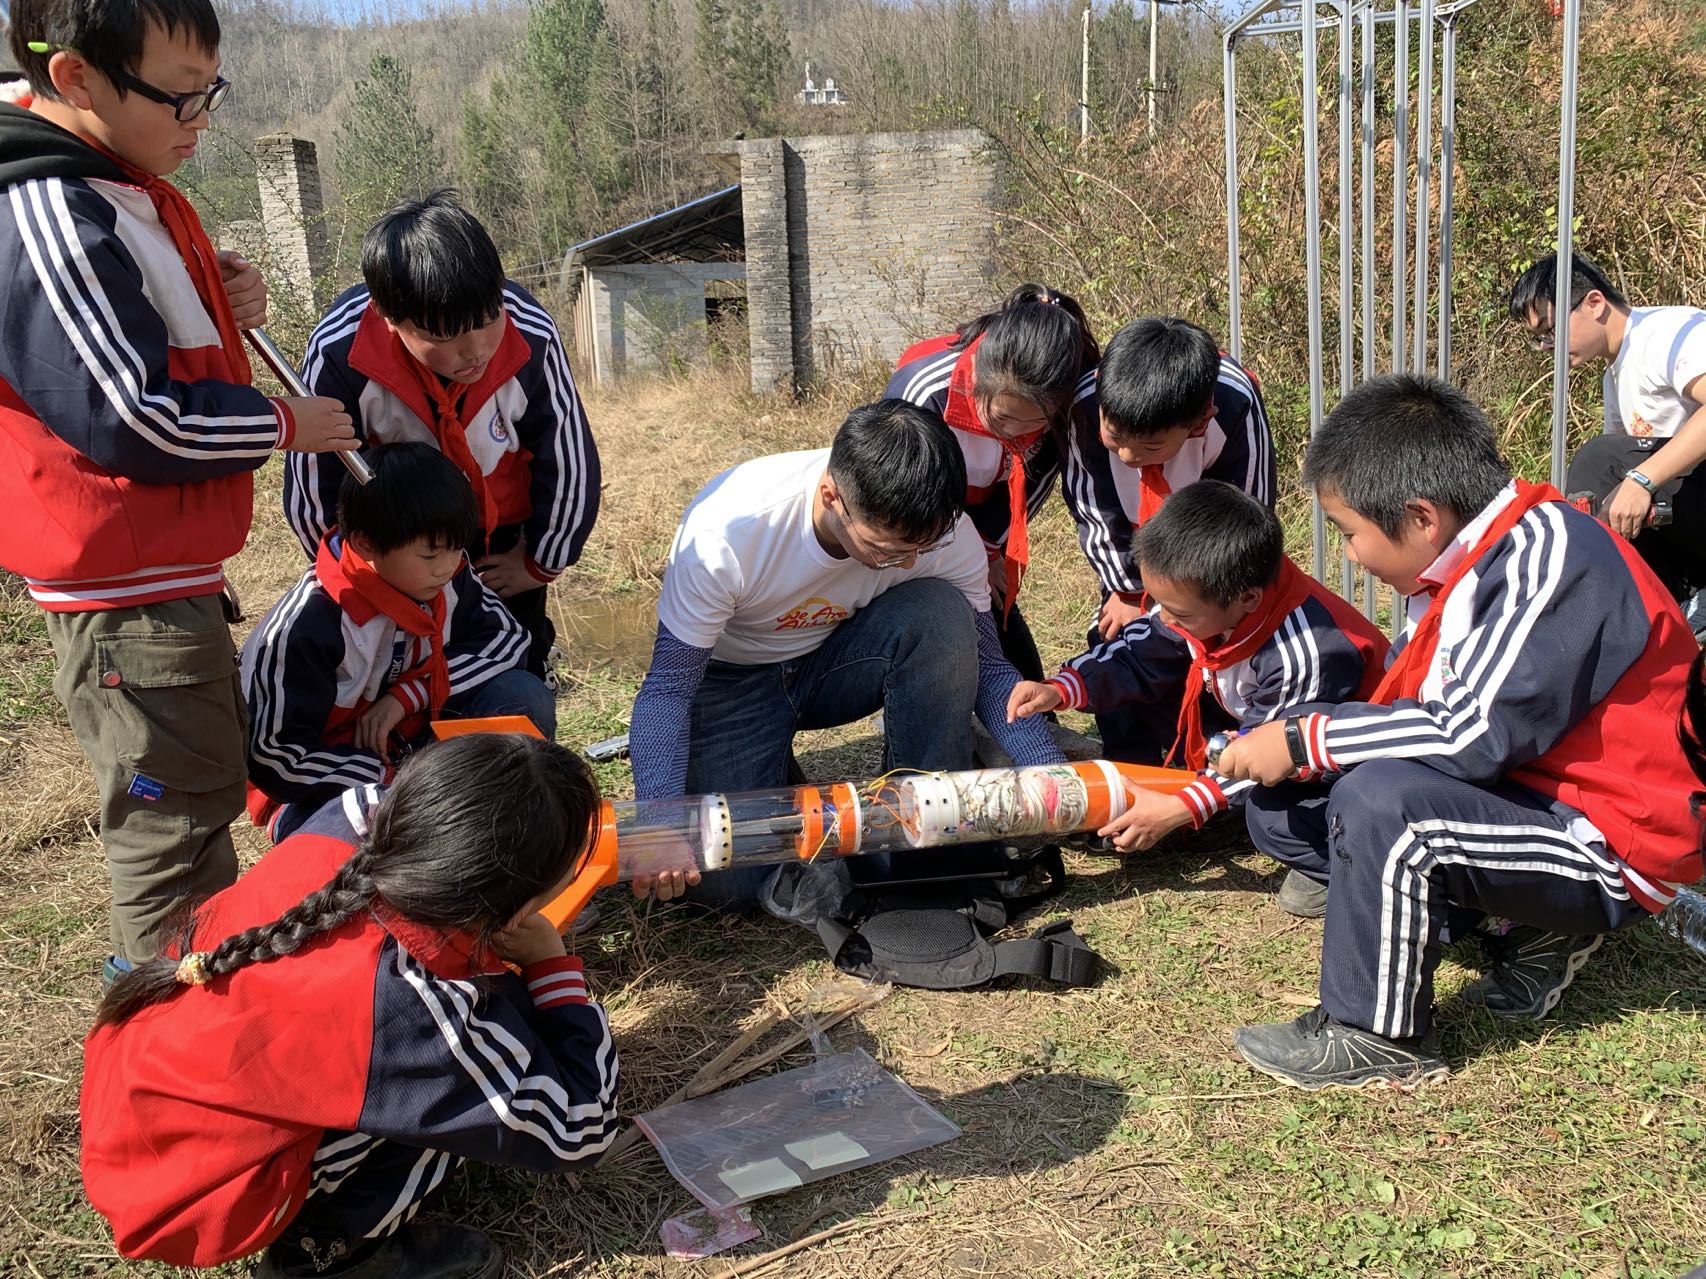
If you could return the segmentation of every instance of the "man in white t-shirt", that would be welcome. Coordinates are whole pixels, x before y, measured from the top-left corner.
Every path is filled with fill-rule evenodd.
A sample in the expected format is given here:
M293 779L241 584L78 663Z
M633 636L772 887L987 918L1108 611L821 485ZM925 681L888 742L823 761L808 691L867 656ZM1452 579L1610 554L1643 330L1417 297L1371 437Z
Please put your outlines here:
M1682 600L1706 587L1706 467L1706 331L1706 310L1682 306L1632 308L1595 263L1573 254L1568 339L1571 368L1599 358L1610 361L1603 378L1605 434L1583 446L1569 463L1567 495L1590 493L1605 522L1632 541L1665 583ZM1549 255L1531 266L1512 287L1511 315L1530 330L1541 349L1552 350L1556 255ZM1652 524L1655 507L1669 519ZM1690 617L1698 634L1701 620Z
M792 739L797 730L840 726L882 709L888 766L936 770L970 767L972 711L1019 764L1059 762L1061 754L1040 719L1006 723L1006 700L1019 675L1003 655L990 608L986 557L980 537L963 513L966 484L963 458L950 430L937 417L898 399L856 408L837 431L831 448L757 458L716 476L692 501L677 530L664 576L653 659L632 713L630 742L637 799L786 785ZM755 900L772 867L714 875L690 894L712 906L743 906ZM656 887L660 898L679 891L679 876Z

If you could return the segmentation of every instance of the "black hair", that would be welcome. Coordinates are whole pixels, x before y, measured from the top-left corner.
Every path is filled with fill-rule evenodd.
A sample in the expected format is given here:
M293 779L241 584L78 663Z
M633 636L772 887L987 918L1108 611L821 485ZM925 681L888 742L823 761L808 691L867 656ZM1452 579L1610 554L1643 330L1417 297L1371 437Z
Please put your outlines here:
M1510 292L1509 309L1512 319L1527 326L1531 313L1537 314L1543 323L1555 306L1557 258L1555 251L1538 260L1518 277ZM1625 309L1628 305L1624 296L1597 265L1583 255L1572 252L1570 295L1570 310L1579 305L1591 291L1599 291L1615 306Z
M1307 446L1303 469L1304 482L1319 491L1329 491L1359 515L1374 522L1388 538L1399 538L1408 503L1424 498L1466 523L1487 506L1512 478L1487 419L1467 395L1447 382L1427 376L1405 374L1376 377L1356 387L1339 402Z
M54 52L69 48L110 81L121 99L128 92L115 73L134 75L140 63L149 25L159 26L169 37L183 32L205 52L217 52L221 37L220 24L209 0L11 0L7 37L11 53L36 96L58 100L48 68ZM49 52L35 52L27 46L35 41L49 45Z
M373 474L365 485L350 473L343 478L338 505L338 529L345 537L360 535L383 554L424 538L435 547L463 547L469 545L482 524L479 506L471 485L460 469L433 445L405 441L378 447L365 454Z
M392 323L409 323L434 337L453 337L494 322L502 310L505 278L499 252L481 222L458 203L456 191L444 189L391 208L368 230L362 242L361 270L375 308Z
M835 432L827 468L843 501L855 517L909 542L924 546L950 534L964 508L967 484L964 457L949 427L933 413L901 399L888 399L854 409Z
M1284 557L1284 531L1276 515L1260 501L1235 486L1217 480L1199 480L1170 495L1162 508L1137 530L1132 557L1140 566L1139 577L1149 573L1188 585L1220 607L1226 607L1245 591L1266 587L1276 582Z
M1154 435L1195 421L1209 408L1219 376L1221 357L1218 343L1205 329L1180 318L1156 316L1133 320L1118 331L1110 341L1097 372L1100 408L1112 433L1133 436Z
M1679 727L1679 734L1684 752L1692 770L1698 779L1706 784L1706 726L1706 649L1693 659L1688 678L1683 717ZM1706 797L1698 794L1693 798L1697 809Z
M983 339L975 358L973 395L980 400L1003 394L1015 395L1043 409L1052 418L1061 418L1072 404L1079 381L1099 361L1099 349L1081 305L1073 297L1037 283L1027 282L1016 287L995 310L977 317L958 328L952 349L963 350L979 337Z
M329 882L271 922L220 940L206 951L205 970L213 978L286 956L380 903L411 923L473 936L480 952L530 901L559 884L584 858L594 841L601 796L588 766L573 752L557 744L520 734L476 733L429 745L409 759L372 818L369 833ZM115 982L102 1001L95 1024L115 1024L179 991L176 956L194 949L194 915L165 955L139 965Z

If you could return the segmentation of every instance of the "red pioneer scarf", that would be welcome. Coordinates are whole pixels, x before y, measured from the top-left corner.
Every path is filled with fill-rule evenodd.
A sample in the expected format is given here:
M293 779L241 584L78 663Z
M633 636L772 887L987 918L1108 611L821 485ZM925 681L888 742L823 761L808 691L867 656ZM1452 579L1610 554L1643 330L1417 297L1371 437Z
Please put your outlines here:
M1441 620L1446 602L1452 591L1487 551L1514 528L1524 515L1542 503L1563 500L1561 494L1549 484L1537 485L1518 479L1515 497L1491 523L1486 531L1442 584L1432 589L1431 602L1414 629L1407 644L1392 663L1369 700L1379 704L1390 704L1398 699L1417 697L1431 667L1438 643Z
M1179 631L1193 657L1178 721L1178 737L1168 755L1183 749L1186 765L1199 771L1206 765L1206 742L1201 723L1200 699L1205 687L1204 672L1219 672L1249 659L1276 633L1289 615L1311 596L1327 610L1335 625L1358 651L1363 663L1363 679L1354 696L1367 697L1381 679L1382 663L1390 645L1381 630L1349 604L1297 568L1288 556L1258 610L1242 621L1227 639L1208 650L1194 637Z
M433 718L443 706L450 694L448 666L444 651L444 631L447 608L446 592L440 591L430 605L424 606L391 586L344 540L337 555L332 554L329 537L322 539L316 559L316 574L323 588L331 594L342 610L359 620L377 614L390 618L405 634L428 641L429 653L419 664L400 675L397 684L425 678L428 694L427 719Z
M1184 631L1177 631L1193 656L1177 723L1178 737L1169 752L1169 759L1183 747L1184 765L1200 771L1206 764L1206 739L1202 730L1200 705L1205 673L1219 671L1247 660L1263 646L1288 616L1310 595L1313 581L1297 569L1288 558L1283 560L1277 580L1265 590L1261 604L1211 649Z
M1164 464L1156 463L1139 467L1140 493L1135 527L1141 527L1160 510L1165 500L1173 492L1164 472Z
M473 455L461 416L462 398L470 388L459 385L453 390L436 374L407 351L399 335L394 330L391 335L393 361L417 387L433 410L434 418L429 424L443 452L469 480L478 500L483 531L489 536L498 525L497 503L491 492L489 480Z
M1022 436L1007 438L992 433L983 422L975 401L975 354L983 339L981 334L962 351L952 370L943 418L948 425L995 441L1001 448L1008 462L1009 527L1004 550L1007 586L1003 614L1009 614L1029 561L1027 487L1024 459L1026 452L1046 431L1046 427Z

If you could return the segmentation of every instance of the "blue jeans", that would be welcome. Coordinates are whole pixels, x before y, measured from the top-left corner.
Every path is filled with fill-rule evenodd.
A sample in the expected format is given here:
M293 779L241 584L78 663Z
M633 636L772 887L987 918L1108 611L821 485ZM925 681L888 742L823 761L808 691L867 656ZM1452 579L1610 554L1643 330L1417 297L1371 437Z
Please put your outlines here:
M456 719L519 715L526 716L548 740L554 740L556 723L554 695L538 677L521 668L512 668L468 691L449 697L440 713L440 718ZM342 792L329 791L326 797L287 803L281 807L270 826L273 842L277 843L296 831L315 813L327 803L340 801ZM417 748L431 740L430 729L411 744Z
M840 726L883 710L886 766L948 771L971 766L971 722L978 679L977 633L973 611L957 587L941 579L914 579L884 592L831 632L819 649L785 662L751 666L711 661L692 705L687 793L738 791L786 785L791 744L796 731ZM735 908L751 905L773 868L762 866L713 874L687 895L704 905Z

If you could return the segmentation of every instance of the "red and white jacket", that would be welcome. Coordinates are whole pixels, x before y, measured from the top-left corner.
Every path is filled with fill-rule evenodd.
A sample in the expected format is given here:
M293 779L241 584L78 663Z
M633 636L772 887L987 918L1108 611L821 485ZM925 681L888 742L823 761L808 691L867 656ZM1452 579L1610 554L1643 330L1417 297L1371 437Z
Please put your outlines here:
M109 1222L123 1256L208 1267L254 1253L279 1236L310 1197L331 1190L341 1175L389 1141L423 1152L421 1184L436 1184L464 1157L550 1173L601 1153L617 1133L618 1058L605 1012L589 999L578 957L545 961L514 975L476 951L472 939L412 925L380 904L291 954L188 988L114 1026L97 1027L86 1039L81 1101L83 1181L90 1200ZM230 935L273 920L326 883L351 854L366 819L359 804L331 805L198 911L193 947L208 950ZM419 1196L410 1184L395 1205L376 1204L369 1236L392 1230Z
M184 256L149 195L109 159L66 131L20 107L0 104L0 367L0 565L26 579L32 597L50 612L110 609L218 593L224 584L223 561L242 548L252 515L252 473L290 439L292 427L286 407L249 386L247 365L235 369L212 307L223 308L228 332L235 334L224 292L198 293Z
M495 515L492 529L519 525L525 540L528 571L544 586L576 561L597 517L601 490L599 458L557 330L549 314L521 286L507 281L504 287L505 334L481 381L461 391L459 416L467 453L480 473L467 475L477 493L489 493ZM384 321L371 306L366 285L356 285L339 296L311 336L302 372L312 392L344 403L364 443L421 442L445 449L434 428L437 416L413 369L405 367ZM288 460L284 486L285 516L311 557L336 517L337 495L346 471L336 459L296 453Z
M1492 541L1445 593L1436 636L1414 696L1399 693L1391 703L1349 702L1309 719L1305 739L1312 768L1333 773L1375 758L1408 758L1470 783L1515 782L1583 814L1573 834L1601 844L1622 862L1623 885L1610 886L1652 912L1664 909L1680 886L1701 879L1700 828L1689 803L1697 785L1677 738L1688 670L1699 650L1675 602L1627 541L1560 500L1541 500ZM1412 624L1426 618L1426 609L1519 496L1514 483L1462 530L1422 578L1432 589L1411 599ZM1395 666L1411 642L1407 633L1393 650Z

